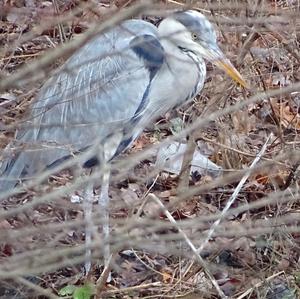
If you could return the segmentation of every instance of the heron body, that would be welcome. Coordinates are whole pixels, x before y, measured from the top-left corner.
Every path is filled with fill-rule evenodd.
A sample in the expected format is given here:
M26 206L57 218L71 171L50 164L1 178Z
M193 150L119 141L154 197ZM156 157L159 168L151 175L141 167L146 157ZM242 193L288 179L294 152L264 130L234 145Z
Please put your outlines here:
M31 177L46 169L45 167L88 147L97 139L102 145L110 137L110 148L105 151L105 160L107 161L127 148L141 132L145 126L174 107L193 98L202 89L206 73L206 67L203 59L187 48L184 42L178 44L181 35L189 35L184 24L188 19L190 14L200 15L200 21L206 21L205 31L197 33L209 38L214 37L212 42L216 42L215 34L211 25L197 12L177 13L177 18L164 19L158 28L147 22L140 20L129 20L97 37L80 49L68 59L59 72L44 85L31 109L31 114L24 124L24 129L17 132L16 137L16 145L22 145L24 149L15 158L5 161L2 166L3 175L15 180L26 176ZM16 185L16 180L2 181L0 183L0 190L6 190ZM194 26L196 32L197 22L189 26ZM92 164L87 161L86 165Z
M92 40L76 52L66 61L57 74L48 80L39 93L28 118L24 122L23 129L17 131L15 140L7 149L19 146L21 150L13 157L4 159L0 168L0 191L6 191L14 187L20 179L37 176L48 167L87 149L96 143L100 145L101 154L93 156L82 162L82 167L91 167L98 163L108 162L131 145L148 124L174 107L192 99L199 93L203 86L206 74L205 58L227 72L231 77L242 85L246 85L239 73L224 56L217 44L215 31L209 21L197 11L187 11L173 14L161 22L158 28L147 22L139 20L128 20ZM108 191L109 171L103 173L99 202L103 215L104 255L106 266L109 259ZM90 220L91 208L88 204L86 208L86 269L90 270L92 229ZM91 197L93 192L86 188L87 197Z

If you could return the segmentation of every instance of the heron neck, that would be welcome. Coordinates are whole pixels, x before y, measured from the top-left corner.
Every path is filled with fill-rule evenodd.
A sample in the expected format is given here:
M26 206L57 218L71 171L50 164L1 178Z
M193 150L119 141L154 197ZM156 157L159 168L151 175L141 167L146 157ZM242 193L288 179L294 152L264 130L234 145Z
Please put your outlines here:
M190 75L194 72L194 76L199 76L200 85L203 85L206 74L206 65L204 59L198 55L196 55L192 52L184 51L178 47L171 41L167 39L161 39L161 43L164 49L165 53L166 64L170 66L170 70L173 70L174 75Z
M194 98L198 92L202 89L206 74L206 69L205 62L200 58L194 57L187 52L181 50L169 40L165 39L160 41L165 53L165 62L162 67L153 80L149 93L149 98L151 102L151 108L149 114L158 114L162 115L170 109ZM162 86L163 83L163 88L155 88L155 86Z

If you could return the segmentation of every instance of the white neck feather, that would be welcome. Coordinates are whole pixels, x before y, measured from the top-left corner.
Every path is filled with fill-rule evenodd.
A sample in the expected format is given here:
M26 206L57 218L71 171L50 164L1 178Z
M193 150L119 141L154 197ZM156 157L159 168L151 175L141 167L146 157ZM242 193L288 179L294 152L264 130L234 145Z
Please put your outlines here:
M176 46L180 46L181 44L186 42L190 40L190 34L187 30L186 27L179 22L174 19L170 17L163 20L158 27L158 33L162 43L164 43L164 41L167 41L176 45Z

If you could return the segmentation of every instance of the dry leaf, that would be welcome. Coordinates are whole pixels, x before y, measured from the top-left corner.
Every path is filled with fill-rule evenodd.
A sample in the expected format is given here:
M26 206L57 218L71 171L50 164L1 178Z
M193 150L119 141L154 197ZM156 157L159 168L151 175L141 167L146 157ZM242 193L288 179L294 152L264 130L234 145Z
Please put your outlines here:
M290 265L290 261L288 259L284 258L279 262L278 266L277 266L279 271L285 271L289 269Z
M162 278L163 282L167 284L168 283L170 283L172 279L172 275L164 270L165 271L160 272L162 273Z
M281 125L285 128L291 128L291 127L295 129L300 130L300 117L299 113L295 113L288 104L288 102L283 102L279 103L278 104L276 100L271 100L271 102L274 112L276 115Z
M4 230L11 229L12 227L10 223L6 220L4 220L0 222L0 230Z

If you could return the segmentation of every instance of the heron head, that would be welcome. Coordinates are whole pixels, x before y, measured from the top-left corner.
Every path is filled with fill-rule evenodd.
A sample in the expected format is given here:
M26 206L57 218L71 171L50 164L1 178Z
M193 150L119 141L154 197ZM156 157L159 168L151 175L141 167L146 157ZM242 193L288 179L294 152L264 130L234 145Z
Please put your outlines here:
M248 86L240 74L227 58L225 56L218 46L217 42L216 33L212 25L204 15L196 11L190 10L189 11L174 13L171 18L167 18L165 24L161 24L165 28L164 33L169 33L170 41L185 51L190 52L194 54L210 61L219 68L223 70L234 80L244 87Z

